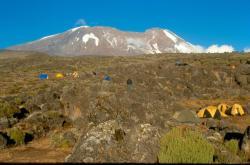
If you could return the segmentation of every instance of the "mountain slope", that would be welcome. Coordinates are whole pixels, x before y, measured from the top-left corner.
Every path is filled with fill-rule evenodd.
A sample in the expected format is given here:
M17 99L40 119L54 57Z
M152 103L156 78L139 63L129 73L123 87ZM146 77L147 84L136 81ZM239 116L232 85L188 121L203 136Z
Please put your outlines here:
M131 55L144 54L167 53L186 53L197 52L196 47L193 45L187 42L170 31L169 30L156 28L150 29L143 32L126 32L118 30L114 28L106 27L92 27L82 26L80 27L74 28L62 33L44 37L38 40L21 45L15 46L8 49L12 50L33 51L43 52L56 55L65 55L69 56L80 55Z

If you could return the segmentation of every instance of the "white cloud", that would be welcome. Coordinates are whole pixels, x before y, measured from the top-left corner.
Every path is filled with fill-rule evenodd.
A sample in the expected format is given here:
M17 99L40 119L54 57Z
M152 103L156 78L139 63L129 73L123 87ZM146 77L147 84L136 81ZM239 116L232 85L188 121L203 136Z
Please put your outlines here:
M206 50L203 46L199 45L194 45L194 53L201 53L206 52Z
M248 48L250 47L246 48L245 47L244 52L249 53L250 52L250 48Z
M234 48L230 45L222 45L220 46L216 45L212 45L206 49L206 53L218 53L233 52L234 50Z
M87 21L86 23L85 19L78 19L75 24L77 26L83 26L87 25Z
M219 45L214 44L212 45L207 48L204 47L200 45L194 45L193 44L194 48L193 52L196 53L222 53L229 52L233 52L234 50L233 46L229 45L223 45L219 46Z

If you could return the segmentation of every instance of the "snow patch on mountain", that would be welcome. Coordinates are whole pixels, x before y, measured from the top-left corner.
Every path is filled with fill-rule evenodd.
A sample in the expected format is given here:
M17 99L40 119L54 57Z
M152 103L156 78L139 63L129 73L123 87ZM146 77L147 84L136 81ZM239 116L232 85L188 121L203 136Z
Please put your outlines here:
M74 28L69 31L73 32L77 30L83 28L88 28L90 26L80 26L75 28Z
M99 44L99 38L98 38L92 33L88 34L86 34L82 37L82 41L86 44L89 40L90 39L96 40L95 41L95 45L98 46Z
M132 45L128 45L126 51L128 51L132 49L135 50L136 48Z
M182 42L181 43L175 44L174 48L175 47L180 53L191 53L192 51L188 45Z
M43 40L51 38L56 36L60 34L56 34L52 35L46 36L40 39L41 40Z
M138 48L144 47L145 45L145 41L144 43L141 39L135 38L127 38L126 40L128 45L132 45Z
M178 41L176 37L166 30L163 30L163 31L168 38L169 38L175 43Z
M117 39L116 38L112 38L112 40L108 39L107 38L107 43L108 41L110 45L111 45L114 49L116 45L117 47Z
M158 45L157 43L156 43L154 43L153 46L155 50L156 53L163 53L159 50Z
M117 47L117 40L114 36L113 38L111 34L107 32L103 32L104 34L103 35L107 42L108 42L114 49L116 45Z

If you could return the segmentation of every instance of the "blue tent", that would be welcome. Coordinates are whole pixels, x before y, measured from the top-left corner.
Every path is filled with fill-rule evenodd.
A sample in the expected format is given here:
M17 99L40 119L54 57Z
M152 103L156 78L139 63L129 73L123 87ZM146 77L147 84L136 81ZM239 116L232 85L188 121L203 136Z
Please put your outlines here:
M48 79L48 74L40 74L39 77L39 79L44 80L44 79Z
M185 66L189 64L183 62L179 60L178 59L175 63L176 66Z
M131 79L128 79L127 81L127 85L132 85L133 83Z
M104 76L104 80L109 81L111 81L111 77L110 77L106 75Z
M130 92L133 88L133 81L130 79L128 79L127 82L127 88Z
M178 60L174 63L177 65L181 65L181 61Z

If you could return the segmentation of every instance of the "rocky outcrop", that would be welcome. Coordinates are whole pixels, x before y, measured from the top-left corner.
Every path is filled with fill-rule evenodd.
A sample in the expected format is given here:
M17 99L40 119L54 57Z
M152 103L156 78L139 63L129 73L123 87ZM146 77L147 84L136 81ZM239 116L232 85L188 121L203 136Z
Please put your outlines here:
M248 64L242 64L238 67L235 77L236 82L241 86L245 88L250 89L250 65Z
M250 126L248 126L245 131L244 134L241 144L241 148L246 154L250 156Z
M158 143L159 137L160 135L157 128L149 124L142 124L138 125L133 128L128 128L121 126L114 120L109 120L94 127L89 130L86 134L81 137L75 146L72 153L66 159L67 162L83 162L87 163L94 162L136 162L153 163L157 161L157 157Z
M200 123L200 121L198 117L194 111L186 110L181 110L183 111L179 111L175 112L174 116L172 117L175 119L179 122L186 123Z
M6 137L2 134L0 132L0 149L4 149L7 145L7 141Z

